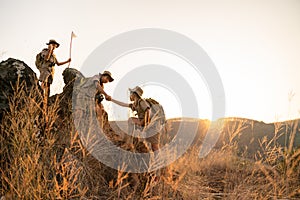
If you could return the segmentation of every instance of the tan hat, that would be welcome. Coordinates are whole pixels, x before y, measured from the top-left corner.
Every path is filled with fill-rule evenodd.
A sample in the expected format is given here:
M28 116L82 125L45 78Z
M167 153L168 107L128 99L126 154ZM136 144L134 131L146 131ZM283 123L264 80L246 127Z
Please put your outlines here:
M115 81L114 80L112 77L111 72L107 71L105 71L101 74L103 75L107 75L109 78L109 82Z
M129 91L132 92L134 92L140 96L141 97L143 93L143 90L138 86L134 87L136 88L130 89L129 87Z
M53 39L50 39L48 43L46 43L47 45L52 44L56 44L58 49L59 46L61 45Z

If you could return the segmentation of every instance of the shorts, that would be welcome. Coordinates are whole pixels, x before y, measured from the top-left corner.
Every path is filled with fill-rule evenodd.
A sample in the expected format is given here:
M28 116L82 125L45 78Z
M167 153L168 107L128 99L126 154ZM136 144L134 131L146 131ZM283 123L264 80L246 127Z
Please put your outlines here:
M49 68L51 67L43 67L39 69L40 72L39 81L44 82L48 82L46 83L52 84L53 81L54 69L53 67Z

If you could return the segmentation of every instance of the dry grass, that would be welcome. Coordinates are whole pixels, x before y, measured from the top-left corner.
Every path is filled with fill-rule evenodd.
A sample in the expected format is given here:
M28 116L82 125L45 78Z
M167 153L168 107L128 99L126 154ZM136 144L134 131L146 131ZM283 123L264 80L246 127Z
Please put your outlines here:
M48 108L49 123L45 124L45 113L42 112L42 96L36 88L28 92L24 92L24 84L14 89L15 94L10 99L10 108L9 112L5 117L1 125L1 135L0 139L1 145L1 186L0 193L10 199L72 199L84 195L87 190L78 180L82 169L77 160L72 157L68 152L71 151L75 144L70 143L69 148L64 148L57 143L58 139L56 123L58 119L57 111L58 107L58 100Z
M195 150L191 150L191 153L180 159L174 165L178 174L186 174L179 186L179 190L186 199L300 199L300 149L293 148L290 144L294 142L296 131L296 124L290 124L293 130L287 143L287 147L282 147L277 143L278 133L274 133L274 138L267 140L265 136L260 142L260 150L259 148L255 159L248 159L246 155L242 155L238 152L237 143L239 135L246 125L245 121L241 121L233 124L228 128L225 124L223 130L227 140L219 150L213 150L205 159L199 159ZM286 125L282 123L280 126Z
M8 199L300 199L300 149L295 149L293 145L298 126L294 124L288 124L292 132L286 139L286 146L280 146L276 140L285 133L280 132L282 124L276 124L274 136L271 140L266 137L260 140L260 146L254 159L246 159L246 155L241 154L237 147L240 134L247 124L242 120L232 125L223 127L223 142L221 147L212 151L207 157L199 159L198 155L199 147L192 147L186 154L166 168L154 173L133 174L123 172L122 168L116 171L102 164L92 157L83 146L75 130L71 119L62 119L59 115L59 99L50 105L48 112L49 123L45 126L45 116L41 108L41 95L36 88L27 93L23 90L24 84L15 88L15 93L10 100L10 110L1 123L0 132L1 180L0 197L4 196Z

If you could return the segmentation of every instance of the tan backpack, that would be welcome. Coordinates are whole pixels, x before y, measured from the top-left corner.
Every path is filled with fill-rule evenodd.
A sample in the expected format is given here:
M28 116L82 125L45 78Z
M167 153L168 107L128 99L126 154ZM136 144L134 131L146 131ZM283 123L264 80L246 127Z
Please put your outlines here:
M150 119L153 120L159 120L163 125L166 121L166 118L164 110L161 104L157 101L151 98L145 98L146 102L148 103L150 107L151 113Z
M47 51L47 49L43 49L41 52L36 55L35 66L36 64L37 69L40 69L44 63L44 59L45 51Z

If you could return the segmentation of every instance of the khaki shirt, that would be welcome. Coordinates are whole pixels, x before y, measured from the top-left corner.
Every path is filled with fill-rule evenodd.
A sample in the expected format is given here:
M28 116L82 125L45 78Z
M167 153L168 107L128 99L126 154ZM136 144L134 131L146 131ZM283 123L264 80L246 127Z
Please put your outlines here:
M95 95L97 91L96 85L95 85L97 81L103 89L103 83L101 86L100 81L100 77L102 76L97 74L92 77L88 78L84 78L76 80L76 82L74 90L76 90L80 95L81 96L95 97Z
M138 116L139 120L144 120L146 111L148 110L146 109L150 109L150 105L145 101L147 100L145 100L141 98L141 99L136 102L135 102L131 104L129 104L129 105L132 110L132 111L136 111Z
M45 59L45 57L48 55L49 49L43 49L41 53L42 53L42 58L44 58L44 60L42 64L42 68L46 68L51 67L49 68L53 67L58 63L56 58L55 54L52 54L47 62Z
M53 80L54 72L54 65L58 63L56 58L54 54L51 55L48 61L45 60L45 58L48 54L49 50L47 49L43 49L41 53L43 60L40 64L41 64L41 67L39 68L40 74L39 80L41 81L45 81L51 84Z

